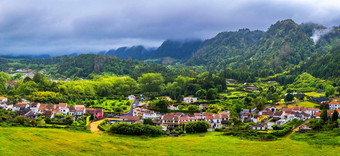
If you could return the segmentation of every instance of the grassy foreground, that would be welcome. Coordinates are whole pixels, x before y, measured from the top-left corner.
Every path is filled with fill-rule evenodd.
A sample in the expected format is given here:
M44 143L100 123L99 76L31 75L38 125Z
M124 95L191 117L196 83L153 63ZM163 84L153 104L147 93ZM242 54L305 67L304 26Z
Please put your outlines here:
M282 140L270 142L265 142L242 140L235 137L221 135L217 132L204 133L205 137L200 137L199 134L194 134L176 138L174 137L164 137L152 138L125 136L108 136L105 134L94 134L82 132L73 132L65 130L53 129L31 128L18 128L12 127L10 128L0 128L0 155L151 155L238 155L332 155L340 152L339 146L315 145L311 145L302 141L294 141L287 138Z

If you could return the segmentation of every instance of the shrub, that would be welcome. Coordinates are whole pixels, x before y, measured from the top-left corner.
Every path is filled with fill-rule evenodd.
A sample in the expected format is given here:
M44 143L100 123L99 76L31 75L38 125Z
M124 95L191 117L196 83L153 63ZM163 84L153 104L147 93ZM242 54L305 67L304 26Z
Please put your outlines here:
M194 122L188 122L185 126L185 128L186 132L190 133L199 132L207 132L207 130L210 126L210 124L205 121L198 121Z
M140 123L136 123L130 124L123 122L119 122L114 124L110 127L110 131L108 132L115 134L136 135L143 135L154 136L158 136L163 134L163 132L159 126L144 125Z

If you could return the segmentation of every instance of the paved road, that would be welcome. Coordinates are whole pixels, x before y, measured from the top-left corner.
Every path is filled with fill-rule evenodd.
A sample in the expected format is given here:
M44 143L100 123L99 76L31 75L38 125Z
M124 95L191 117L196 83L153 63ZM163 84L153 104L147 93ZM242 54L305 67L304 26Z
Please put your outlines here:
M139 100L135 99L129 111L125 114L122 116L133 116L133 109L136 108L139 102Z

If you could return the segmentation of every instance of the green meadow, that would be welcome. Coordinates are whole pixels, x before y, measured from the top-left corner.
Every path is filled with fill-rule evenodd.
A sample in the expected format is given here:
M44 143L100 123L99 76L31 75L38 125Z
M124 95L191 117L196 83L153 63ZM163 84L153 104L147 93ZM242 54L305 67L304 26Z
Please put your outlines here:
M217 132L204 133L202 138L199 134L193 134L177 137L159 137L155 138L135 136L122 136L120 135L110 136L104 133L98 134L71 131L59 129L25 128L14 127L4 128L0 128L0 155L243 155L329 155L333 155L340 152L340 147L338 146L308 144L306 141L297 141L286 138L281 139L283 140L265 142L244 140L230 136L224 136Z

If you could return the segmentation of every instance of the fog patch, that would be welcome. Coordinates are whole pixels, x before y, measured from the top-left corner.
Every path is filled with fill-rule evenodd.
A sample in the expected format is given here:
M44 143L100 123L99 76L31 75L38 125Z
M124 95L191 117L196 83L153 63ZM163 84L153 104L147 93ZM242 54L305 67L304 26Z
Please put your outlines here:
M322 36L327 34L331 32L333 29L334 28L329 28L325 29L314 29L314 32L312 36L311 35L311 39L313 39L314 43L317 43Z

